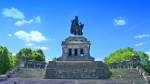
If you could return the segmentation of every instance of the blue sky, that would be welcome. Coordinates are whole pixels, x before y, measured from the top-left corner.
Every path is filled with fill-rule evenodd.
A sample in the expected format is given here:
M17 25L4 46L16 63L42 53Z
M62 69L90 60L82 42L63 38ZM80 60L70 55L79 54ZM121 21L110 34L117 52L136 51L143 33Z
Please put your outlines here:
M79 16L79 20L85 25L83 30L84 36L88 38L91 42L91 56L95 57L98 60L102 60L112 52L117 49L129 47L133 47L137 50L143 51L150 54L150 8L150 0L0 0L0 45L6 46L12 53L16 53L22 48L28 47L33 49L40 48L44 50L47 60L53 59L52 58L61 56L61 42L67 37L71 35L69 31L70 31L70 27L71 21L76 15Z

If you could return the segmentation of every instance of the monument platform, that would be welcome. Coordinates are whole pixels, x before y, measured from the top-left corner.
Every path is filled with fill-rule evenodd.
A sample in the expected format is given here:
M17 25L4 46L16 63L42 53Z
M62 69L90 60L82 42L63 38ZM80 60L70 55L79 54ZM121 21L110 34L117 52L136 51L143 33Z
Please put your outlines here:
M48 79L106 79L110 77L111 76L111 72L109 70L108 66L102 62L100 61L94 61L94 59L90 54L90 48L91 44L89 40L87 40L87 38L83 36L83 34L82 30L84 26L85 25L78 21L78 17L76 16L74 20L72 20L72 22L70 32L70 33L74 35L72 36L67 37L64 41L63 40L61 45L62 47L62 56L61 56L54 61L50 61L46 69L46 71L45 78Z

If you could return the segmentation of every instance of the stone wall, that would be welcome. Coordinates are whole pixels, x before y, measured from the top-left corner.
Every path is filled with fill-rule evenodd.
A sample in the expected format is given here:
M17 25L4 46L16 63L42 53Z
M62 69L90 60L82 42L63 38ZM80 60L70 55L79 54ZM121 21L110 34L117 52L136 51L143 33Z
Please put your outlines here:
M45 69L35 68L21 68L16 72L16 76L19 78L32 78L43 79L45 75Z
M46 65L46 62L44 61L38 61L34 59L32 60L27 59L27 56L21 56L20 61L20 65L17 67L26 68L37 68L44 69Z

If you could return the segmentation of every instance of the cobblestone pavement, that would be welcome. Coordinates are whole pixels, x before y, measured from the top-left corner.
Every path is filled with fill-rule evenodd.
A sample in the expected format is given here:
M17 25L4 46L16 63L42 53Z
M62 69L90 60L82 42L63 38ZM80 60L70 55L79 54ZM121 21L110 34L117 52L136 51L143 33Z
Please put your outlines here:
M6 81L0 82L0 84L145 84L147 84L142 81L138 80L135 82L134 82L131 80L126 81L128 80L93 80L95 79L91 80L93 79L89 80L88 79L86 80L82 80L78 79L80 80L72 79L30 79L32 78L26 79L28 78L24 79L16 78L11 78L13 79L9 79ZM15 82L16 80L16 83Z

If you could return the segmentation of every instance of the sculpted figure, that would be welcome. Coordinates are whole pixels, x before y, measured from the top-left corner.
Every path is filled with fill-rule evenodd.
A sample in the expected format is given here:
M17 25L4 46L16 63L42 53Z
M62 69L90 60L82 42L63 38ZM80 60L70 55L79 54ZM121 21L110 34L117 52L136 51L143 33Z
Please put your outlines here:
M74 35L83 35L82 29L83 31L84 24L83 24L80 22L79 21L77 16L75 16L75 17L72 21L71 26L70 33Z

